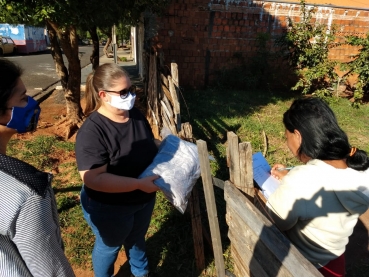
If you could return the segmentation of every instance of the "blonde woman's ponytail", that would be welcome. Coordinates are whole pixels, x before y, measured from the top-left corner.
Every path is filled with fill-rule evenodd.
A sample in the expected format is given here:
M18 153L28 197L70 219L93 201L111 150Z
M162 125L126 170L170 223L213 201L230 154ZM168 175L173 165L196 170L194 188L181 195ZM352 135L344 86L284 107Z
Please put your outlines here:
M100 99L98 93L95 88L93 84L93 80L94 74L93 72L87 76L86 83L86 88L85 92L86 104L84 112L85 115L88 116L93 112L97 110L101 105Z

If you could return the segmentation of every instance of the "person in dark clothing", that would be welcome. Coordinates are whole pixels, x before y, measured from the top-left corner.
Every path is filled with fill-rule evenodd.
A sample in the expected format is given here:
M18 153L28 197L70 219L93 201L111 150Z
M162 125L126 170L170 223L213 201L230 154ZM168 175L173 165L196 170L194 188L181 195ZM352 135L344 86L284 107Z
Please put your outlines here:
M158 150L149 123L141 112L134 107L135 96L135 88L131 83L128 75L122 68L115 64L103 64L88 76L86 84L86 104L85 113L88 117L83 124L77 134L75 150L78 168L84 184L81 192L81 202L84 216L95 236L95 241L92 258L95 277L112 277L114 272L114 263L120 249L124 246L133 276L138 277L148 276L149 270L145 247L145 236L148 229L155 202L156 192L159 188L152 182L159 176L151 176L140 179L136 179L152 162Z

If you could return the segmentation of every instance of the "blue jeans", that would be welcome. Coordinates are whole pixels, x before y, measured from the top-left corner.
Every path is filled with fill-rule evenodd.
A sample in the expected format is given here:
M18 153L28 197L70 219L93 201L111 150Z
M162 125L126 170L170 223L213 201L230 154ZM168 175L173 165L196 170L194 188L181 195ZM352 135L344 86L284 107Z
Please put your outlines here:
M148 273L149 270L145 244L145 236L148 229L155 202L155 197L149 202L144 204L125 206L120 206L104 204L90 199L85 192L84 187L82 187L81 194L81 201L84 217L91 228L96 238L92 255L92 260L95 277L111 277L114 273L114 265L119 251L123 244L131 267L131 271L134 276L142 276Z

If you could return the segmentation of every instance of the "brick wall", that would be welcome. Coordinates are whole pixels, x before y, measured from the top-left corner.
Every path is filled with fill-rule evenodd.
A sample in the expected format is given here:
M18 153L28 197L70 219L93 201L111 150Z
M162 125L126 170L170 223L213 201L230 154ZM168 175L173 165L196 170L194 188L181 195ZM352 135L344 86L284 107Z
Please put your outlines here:
M216 70L233 67L240 63L240 55L245 60L253 56L256 50L256 33L270 33L272 40L281 35L286 26L288 16L295 21L299 20L299 4L283 3L276 1L230 0L226 1L216 0L173 0L163 15L158 19L159 23L158 35L156 39L164 53L165 63L176 62L179 68L180 86L199 88L205 87L214 80ZM342 37L346 35L365 35L369 30L369 10L323 6L318 6L314 20L329 26L338 25L338 36ZM346 46L341 46L331 51L330 57L341 61L348 60L358 49Z

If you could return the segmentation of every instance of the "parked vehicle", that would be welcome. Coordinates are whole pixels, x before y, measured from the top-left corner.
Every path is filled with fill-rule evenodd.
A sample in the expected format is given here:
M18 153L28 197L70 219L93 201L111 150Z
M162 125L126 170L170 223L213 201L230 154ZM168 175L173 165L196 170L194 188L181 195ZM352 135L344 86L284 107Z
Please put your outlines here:
M17 47L14 42L10 37L2 36L0 36L0 55L7 54L13 54L17 52Z
M91 43L89 39L83 39L82 41L82 45L90 45Z
M45 28L40 27L36 27L19 24L20 25L13 25L5 23L0 24L0 36L9 37L13 40L17 47L17 52L26 54L34 52L42 51L46 50L49 43L47 33Z

